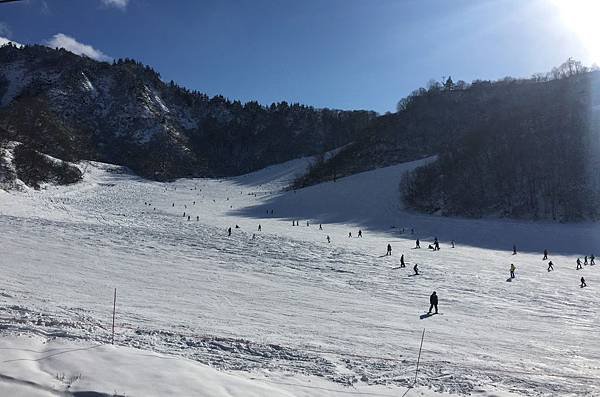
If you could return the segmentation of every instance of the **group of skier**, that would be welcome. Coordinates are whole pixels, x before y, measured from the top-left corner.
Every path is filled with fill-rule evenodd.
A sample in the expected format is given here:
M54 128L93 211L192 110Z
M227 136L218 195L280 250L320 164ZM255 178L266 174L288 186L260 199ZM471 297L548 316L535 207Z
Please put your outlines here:
M510 268L510 279L515 279L515 272L516 268L514 264L511 263ZM580 270L583 269L581 258L576 258L576 270ZM554 263L550 260L548 263L547 271L549 272L554 271ZM589 265L595 265L595 257L592 253L589 257ZM580 280L580 285L582 288L587 286L586 282L584 277L582 276ZM543 256L542 260L548 260L548 256L549 254L547 249L544 249ZM588 265L588 256L585 256L583 265ZM516 255L517 253L516 245L513 245L513 255Z

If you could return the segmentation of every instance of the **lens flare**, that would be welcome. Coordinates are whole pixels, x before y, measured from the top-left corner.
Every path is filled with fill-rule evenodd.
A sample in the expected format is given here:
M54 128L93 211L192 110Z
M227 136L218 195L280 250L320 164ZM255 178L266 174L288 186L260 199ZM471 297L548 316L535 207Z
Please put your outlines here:
M576 34L588 52L592 62L600 62L600 0L550 0L558 9L562 20L567 28Z

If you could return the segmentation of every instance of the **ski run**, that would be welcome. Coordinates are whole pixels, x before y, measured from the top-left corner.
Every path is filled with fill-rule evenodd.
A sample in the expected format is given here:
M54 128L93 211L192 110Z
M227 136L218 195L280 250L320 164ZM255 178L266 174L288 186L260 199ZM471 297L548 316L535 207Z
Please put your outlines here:
M267 168L255 173L228 179L184 179L169 183L151 182L134 176L118 167L97 163L80 163L86 179L75 185L8 192L0 190L0 228L2 235L0 262L0 396L437 396L453 394L483 396L600 396L600 266L590 265L591 255L600 253L600 225L456 219L410 213L401 209L398 186L403 173L431 159L379 169L295 191L284 188L311 163L307 157ZM115 344L111 346L113 294L117 288ZM439 314L427 315L433 290L439 298ZM415 373L423 329L424 336L416 383ZM429 249L437 237L440 250ZM510 278L510 264L515 265L515 278ZM399 267L402 254L407 267ZM588 287L579 287L583 276ZM575 270L580 257L582 270Z

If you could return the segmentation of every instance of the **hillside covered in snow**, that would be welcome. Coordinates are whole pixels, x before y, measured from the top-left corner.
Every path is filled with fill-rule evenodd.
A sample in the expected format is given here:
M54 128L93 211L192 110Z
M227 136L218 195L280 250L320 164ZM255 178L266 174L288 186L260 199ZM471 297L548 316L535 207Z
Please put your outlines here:
M182 179L169 183L144 180L120 167L98 163L80 164L84 180L76 184L0 192L0 223L3 252L0 259L0 394L22 396L115 396L191 395L208 396L435 396L452 394L484 396L592 396L600 393L600 345L597 340L600 267L591 264L591 255L600 245L599 225L456 219L416 214L399 207L401 178L406 172L433 162L435 157L388 167L297 190L285 190L291 181L304 173L314 159L302 158L237 177L222 179ZM117 289L115 347L110 347L113 293ZM432 290L439 296L439 315L426 316ZM423 329L425 333L416 384L415 373ZM555 270L547 271L548 261L541 258L546 248ZM516 264L516 279L509 279L509 264ZM576 259L586 256L587 262L576 271ZM436 237L440 243L440 251L428 249ZM589 286L579 288L582 275ZM385 255L389 243L393 254Z

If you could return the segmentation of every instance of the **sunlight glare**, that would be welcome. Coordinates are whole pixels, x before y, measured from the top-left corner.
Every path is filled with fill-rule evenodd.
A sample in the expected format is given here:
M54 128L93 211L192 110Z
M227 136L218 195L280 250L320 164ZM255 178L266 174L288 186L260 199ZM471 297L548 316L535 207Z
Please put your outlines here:
M567 28L574 32L582 42L591 57L593 62L600 62L600 24L598 19L600 15L600 1L596 0L550 0L558 9L561 17Z

